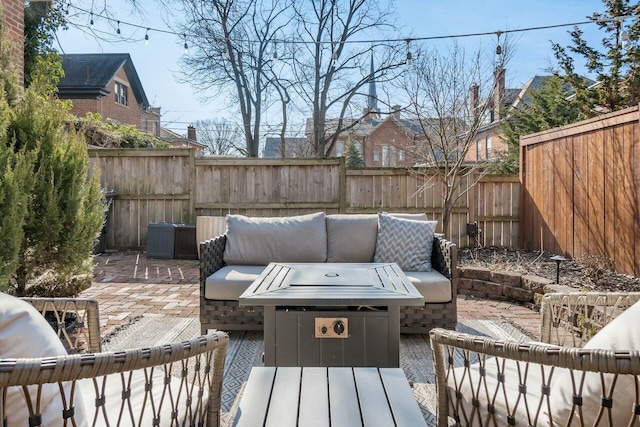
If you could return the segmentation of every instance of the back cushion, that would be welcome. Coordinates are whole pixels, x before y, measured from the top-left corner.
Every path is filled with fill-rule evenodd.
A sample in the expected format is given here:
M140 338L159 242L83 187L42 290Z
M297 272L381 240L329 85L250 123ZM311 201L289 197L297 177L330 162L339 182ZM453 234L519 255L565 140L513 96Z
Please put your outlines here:
M66 356L67 352L51 326L32 305L15 297L0 292L0 358L34 358L62 356ZM63 405L58 384L47 384L42 387L40 406L40 411L42 415L42 422L44 426L63 425ZM19 386L8 387L5 413L9 426L24 426L29 425L29 414L23 390ZM84 416L84 408L80 391L76 389L74 399L75 419L78 425L87 425ZM30 396L34 405L37 397L37 386L30 386ZM71 385L67 383L64 387L65 396L69 398L71 391Z
M350 262L357 263L366 263L373 262L375 253L378 228L378 214L333 214L326 217L327 237L328 237L327 262L342 263L346 263ZM426 214L414 214L392 213L391 216L408 219L427 221Z
M327 238L324 212L298 216L265 218L249 217L238 215L227 215L227 240L224 253L224 262L229 265L266 265L270 262L325 262L327 251Z
M611 411L614 426L628 425L635 404L636 392L636 378L632 375L620 375L616 377L612 374L606 374L602 376L597 372L587 372L583 379L575 373L578 391L583 400L581 414L576 414L574 420L575 425L595 425L602 402L602 388L603 380L608 393L615 380ZM637 326L640 321L640 302L636 302L603 328L584 345L583 349L620 351L631 350L640 350L640 331ZM553 397L561 400L563 404L554 406L554 419L567 420L571 412L574 391L573 382L569 371L563 370L557 377L558 388L552 389ZM609 413L605 408L605 414Z

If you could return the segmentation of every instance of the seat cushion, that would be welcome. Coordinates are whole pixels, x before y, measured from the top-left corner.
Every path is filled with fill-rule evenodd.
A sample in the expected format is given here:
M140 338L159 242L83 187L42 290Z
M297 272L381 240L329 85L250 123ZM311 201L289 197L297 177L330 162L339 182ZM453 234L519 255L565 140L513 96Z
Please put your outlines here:
M231 265L266 265L271 262L326 262L327 240L325 214L321 212L307 215L287 217L263 218L248 217L240 215L227 215L227 240L223 257L226 264Z
M241 295L248 287L262 272L266 266L229 265L220 269L206 279L205 286L205 298L215 300L237 301Z
M373 262L375 253L378 228L378 214L332 214L326 216L327 241L327 262L342 263L366 263ZM389 215L400 218L427 221L426 214L416 214L390 213Z
M67 352L51 326L44 318L31 304L9 295L0 292L0 358L38 358L56 356L66 356ZM58 384L47 384L42 387L40 407L43 425L62 425L64 420L62 415L64 407L60 394ZM28 421L29 415L26 403L26 396L21 387L8 387L5 413L9 426L29 425ZM77 425L84 426L86 422L82 397L77 390L74 399L74 415ZM31 400L35 406L37 396L37 386L29 386L29 392ZM64 392L68 400L71 393L71 385L64 385Z
M425 303L444 303L452 301L451 281L446 277L437 271L432 270L427 272L405 272L408 278L425 299Z
M374 261L380 263L388 263L395 262L404 271L431 271L431 259L435 229L437 222L433 221L419 221L393 217L387 214L381 213L378 217L379 222Z

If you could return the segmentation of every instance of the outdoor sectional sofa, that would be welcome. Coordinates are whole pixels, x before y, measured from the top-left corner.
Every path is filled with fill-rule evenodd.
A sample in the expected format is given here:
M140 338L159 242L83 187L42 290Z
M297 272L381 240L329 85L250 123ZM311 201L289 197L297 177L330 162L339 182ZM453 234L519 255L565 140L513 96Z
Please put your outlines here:
M426 299L422 307L401 307L401 333L427 333L432 327L455 328L457 321L456 305L457 283L456 271L457 246L436 234L431 242L413 230L424 230L426 219L424 214L325 214L321 212L307 215L269 218L248 217L240 215L226 215L226 233L200 242L200 317L202 330L263 330L263 308L258 306L239 306L238 298L260 274L269 262L328 262L351 263L395 262L393 251L397 252L399 264L407 276ZM419 271L406 270L401 264L409 265L402 258L411 253L426 250L430 255L430 267L420 265ZM384 249L385 259L380 257ZM401 229L392 228L399 225Z

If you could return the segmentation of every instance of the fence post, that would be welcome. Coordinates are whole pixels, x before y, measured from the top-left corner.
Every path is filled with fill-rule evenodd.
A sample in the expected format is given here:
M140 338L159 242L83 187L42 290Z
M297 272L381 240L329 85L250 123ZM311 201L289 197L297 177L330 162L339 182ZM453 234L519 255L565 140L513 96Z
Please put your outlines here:
M196 169L195 160L196 148L190 148L189 151L189 223L195 223L197 216L195 211L196 195Z
M346 161L344 155L338 159L340 160L339 167L339 213L346 213L347 203L347 190L346 167Z

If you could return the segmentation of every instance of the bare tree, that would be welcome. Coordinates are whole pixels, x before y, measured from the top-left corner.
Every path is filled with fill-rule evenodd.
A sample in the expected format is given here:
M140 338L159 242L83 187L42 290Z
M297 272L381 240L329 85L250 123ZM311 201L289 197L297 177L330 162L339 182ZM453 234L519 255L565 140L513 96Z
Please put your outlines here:
M467 186L460 185L469 178L478 179L486 173L485 162L466 162L465 158L470 149L475 146L477 134L497 96L494 75L480 52L469 55L455 42L448 52L441 54L436 49L415 51L413 65L401 81L401 88L410 103L407 110L411 112L420 128L424 139L414 154L418 162L416 173L424 177L424 186L433 186L438 182L443 203L442 225L445 233L449 231L450 218L455 202L469 190L475 182ZM509 47L506 43L501 48L502 53L492 62L496 74L504 71L503 65L510 54Z
M317 157L325 157L329 155L341 133L357 125L358 121L364 119L370 111L354 114L350 110L358 96L366 97L362 90L372 80L383 82L395 77L393 72L405 62L397 42L373 42L364 49L361 43L354 43L358 38L367 39L374 33L378 36L393 25L390 2L374 0L292 0L298 26L296 37L300 47L292 65L299 95L312 109L312 139ZM379 58L376 68L370 69L370 57L374 51ZM330 125L327 117L329 113L334 114ZM356 120L344 120L347 113Z
M240 154L243 150L243 133L241 128L235 123L221 119L210 119L198 121L194 124L198 131L198 142L206 145L207 154L219 156L231 156Z
M179 0L185 10L185 22L180 28L181 32L195 35L190 46L190 55L182 59L184 79L202 92L214 90L213 96L223 93L231 96L231 101L240 111L245 139L245 154L249 157L257 157L259 153L259 146L261 122L269 101L269 91L274 80L266 77L268 64L272 61L270 51L277 33L287 26L288 20L285 13L288 9L287 1L269 0L233 0L221 1Z

